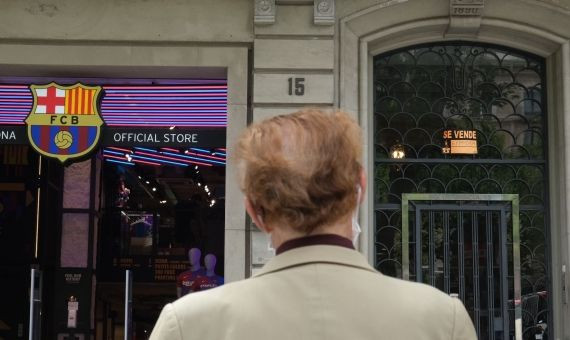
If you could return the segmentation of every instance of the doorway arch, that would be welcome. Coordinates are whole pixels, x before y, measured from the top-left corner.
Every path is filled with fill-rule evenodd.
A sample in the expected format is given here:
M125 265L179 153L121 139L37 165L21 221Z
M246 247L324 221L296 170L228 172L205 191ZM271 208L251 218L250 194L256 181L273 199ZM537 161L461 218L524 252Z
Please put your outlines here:
M544 86L545 62L544 58L503 47L471 42L447 42L427 45L418 45L374 56L373 67L374 182L375 223L375 266L385 274L403 277L434 286L448 294L458 294L470 313L480 339L532 339L551 325L549 241L547 160L546 93ZM504 204L507 197L513 204Z
M570 177L570 167L566 161L570 156L570 148L565 147L565 140L570 134L570 127L564 114L570 112L570 34L563 31L564 23L570 21L570 11L554 12L552 6L539 1L504 0L500 1L488 0L478 29L470 34L454 35L446 34L450 25L449 6L440 1L388 0L349 14L340 14L337 49L338 61L337 88L337 105L349 112L357 112L355 116L363 126L365 142L364 163L369 174L374 172L373 135L373 80L372 73L374 56L410 46L428 43L442 43L459 40L463 42L488 43L521 50L546 59L546 86L548 90L548 136L549 154L547 167L550 178L556 179ZM570 183L558 181L550 184L548 199L552 204L550 208L550 225L554 226L550 236L551 248L548 255L552 271L552 286L553 334L555 339L570 335L570 327L564 325L564 321L570 317L570 312L564 296L562 265L569 263L568 219L566 211L570 211L570 203L566 196L570 189ZM361 208L360 217L363 227L360 250L368 256L370 262L374 264L374 218L373 181L369 181L367 203ZM518 11L507 11L513 5L517 5Z

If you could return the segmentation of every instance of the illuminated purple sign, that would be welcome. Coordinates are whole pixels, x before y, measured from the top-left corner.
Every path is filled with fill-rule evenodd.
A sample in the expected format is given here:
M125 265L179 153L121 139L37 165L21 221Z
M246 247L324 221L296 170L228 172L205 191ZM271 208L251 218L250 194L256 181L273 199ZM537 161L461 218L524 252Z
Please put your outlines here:
M223 128L227 126L227 84L215 81L191 84L157 85L148 86L116 85L103 86L104 95L100 105L101 113L106 125L112 127L191 127L195 128L204 127L219 127ZM27 85L0 85L0 125L24 125L26 119L32 108L32 94Z

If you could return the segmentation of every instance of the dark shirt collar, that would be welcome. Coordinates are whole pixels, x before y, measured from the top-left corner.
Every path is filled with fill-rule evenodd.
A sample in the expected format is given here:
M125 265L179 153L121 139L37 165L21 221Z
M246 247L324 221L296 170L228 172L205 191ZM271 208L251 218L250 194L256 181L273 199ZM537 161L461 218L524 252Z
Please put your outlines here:
M314 245L332 245L339 246L352 249L355 249L353 244L351 240L335 234L318 234L289 240L285 242L278 247L276 251L276 256L286 251L297 248L302 247Z

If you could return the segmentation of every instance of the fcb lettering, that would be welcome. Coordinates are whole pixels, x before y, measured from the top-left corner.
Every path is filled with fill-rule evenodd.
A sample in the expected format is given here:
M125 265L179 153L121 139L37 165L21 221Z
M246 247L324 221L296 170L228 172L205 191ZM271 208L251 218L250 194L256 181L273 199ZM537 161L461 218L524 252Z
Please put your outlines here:
M97 103L102 91L100 86L89 87L79 83L71 86L64 86L54 83L46 85L31 85L30 89L33 96L33 107L26 120L28 131L28 137L33 148L44 156L55 158L63 162L86 155L94 149L99 140L101 127L104 123L100 115Z

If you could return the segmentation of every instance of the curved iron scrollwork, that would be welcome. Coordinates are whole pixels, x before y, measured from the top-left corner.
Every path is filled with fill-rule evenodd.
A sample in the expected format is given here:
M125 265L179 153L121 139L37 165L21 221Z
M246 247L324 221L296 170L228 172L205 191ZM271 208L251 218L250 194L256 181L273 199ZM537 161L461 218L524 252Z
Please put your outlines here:
M532 339L547 326L551 326L549 247L546 154L547 140L544 79L545 63L543 59L508 49L486 45L445 44L413 47L374 57L374 145L375 164L374 175L376 268L389 275L401 277L401 193L471 193L518 194L520 198L520 228L521 278L523 301L523 339ZM451 155L442 153L443 130L477 130L477 155ZM403 158L391 158L395 146L403 151Z

